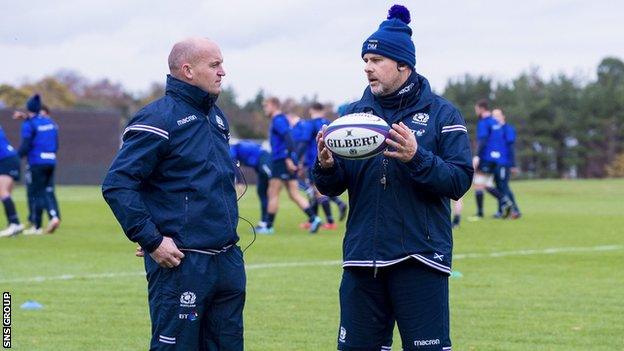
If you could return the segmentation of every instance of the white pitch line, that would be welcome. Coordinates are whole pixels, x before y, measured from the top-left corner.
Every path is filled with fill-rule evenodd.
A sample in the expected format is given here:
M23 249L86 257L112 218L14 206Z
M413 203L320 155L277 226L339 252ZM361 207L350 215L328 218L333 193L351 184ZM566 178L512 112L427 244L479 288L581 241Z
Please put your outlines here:
M456 260L482 258L495 258L515 256L546 255L565 253L596 252L601 251L614 251L624 249L624 245L602 245L604 246L582 247L572 247L537 249L531 249L485 253L475 253L457 254L452 258ZM66 274L57 276L39 276L23 278L5 279L0 280L0 284L15 283L24 283L71 280L82 279L94 279L111 278L135 276L145 276L145 272L110 272L108 273L101 273L77 275ZM287 262L262 263L245 265L248 270L297 267L318 266L331 266L343 264L341 260L332 260L328 261Z
M622 245L602 245L604 246L582 247L570 247L558 248L536 249L530 249L511 251L507 251L487 253L475 253L459 254L453 255L453 260L472 258L492 258L512 256L525 256L529 255L552 254L564 253L585 252L608 251L620 250L624 248Z
M274 263L270 263L250 264L246 265L246 270L250 270L272 268L281 268L294 267L317 266L328 266L339 265L343 262L339 260L332 260L330 261L322 261L292 262Z

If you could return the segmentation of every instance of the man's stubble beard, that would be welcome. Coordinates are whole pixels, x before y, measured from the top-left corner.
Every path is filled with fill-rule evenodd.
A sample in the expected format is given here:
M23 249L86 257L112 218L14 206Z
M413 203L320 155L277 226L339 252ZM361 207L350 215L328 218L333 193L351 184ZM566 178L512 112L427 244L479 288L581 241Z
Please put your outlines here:
M371 91L374 96L379 97L390 95L397 91L400 87L400 85L397 80L396 87L388 87L384 85L380 84L379 87L376 93L371 87Z

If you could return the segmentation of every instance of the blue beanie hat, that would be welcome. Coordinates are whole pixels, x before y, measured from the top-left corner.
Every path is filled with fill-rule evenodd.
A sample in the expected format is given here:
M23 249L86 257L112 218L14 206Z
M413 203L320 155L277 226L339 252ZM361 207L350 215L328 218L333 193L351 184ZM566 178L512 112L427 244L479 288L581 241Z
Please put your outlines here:
M367 53L375 53L394 60L400 63L404 63L414 68L416 63L415 54L415 46L411 39L412 31L408 25L410 22L410 15L409 11L406 7L399 5L394 5L389 10L387 19L380 24L379 29L370 36L363 44L361 55L362 57Z
M27 100L26 105L27 110L33 113L39 113L41 109L41 100L39 95L35 94Z

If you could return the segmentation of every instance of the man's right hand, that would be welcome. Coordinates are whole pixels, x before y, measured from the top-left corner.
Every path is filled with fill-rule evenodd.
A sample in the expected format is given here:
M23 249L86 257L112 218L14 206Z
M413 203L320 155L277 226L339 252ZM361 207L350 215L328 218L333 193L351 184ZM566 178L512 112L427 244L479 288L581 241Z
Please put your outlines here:
M158 248L153 251L150 255L161 267L166 268L172 268L178 266L181 262L185 255L179 250L174 242L170 237L164 236L162 241Z
M322 130L318 133L316 137L318 154L318 158L321 168L330 168L334 166L334 159L332 153L326 146L324 140L324 134L327 128L327 125L323 125Z

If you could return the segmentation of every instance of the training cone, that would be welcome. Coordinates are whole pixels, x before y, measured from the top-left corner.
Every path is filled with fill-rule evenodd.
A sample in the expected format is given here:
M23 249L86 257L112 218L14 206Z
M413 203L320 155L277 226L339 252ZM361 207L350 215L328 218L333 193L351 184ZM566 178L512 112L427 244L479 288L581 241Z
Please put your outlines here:
M29 310L38 310L43 308L43 305L42 305L36 301L32 300L28 300L20 306L22 308L20 309Z
M463 274L461 272L457 271L453 271L451 274L451 278L462 278L463 276Z

